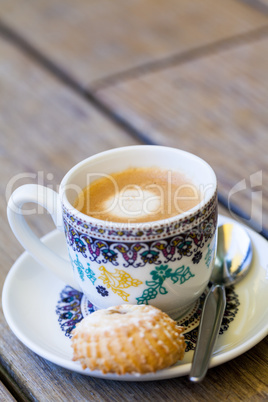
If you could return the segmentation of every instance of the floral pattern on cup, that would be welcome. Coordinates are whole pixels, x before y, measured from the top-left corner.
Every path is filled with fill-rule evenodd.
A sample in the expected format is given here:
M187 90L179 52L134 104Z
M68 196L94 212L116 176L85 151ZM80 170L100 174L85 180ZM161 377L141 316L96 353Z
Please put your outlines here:
M184 233L177 234L168 238L163 238L145 241L138 240L130 242L101 239L95 238L87 233L79 230L71 224L69 219L64 218L65 233L68 245L76 252L90 261L94 261L99 264L106 264L115 266L119 266L119 261L124 261L120 263L125 268L131 267L136 268L142 267L148 264L155 265L159 265L181 260L184 257L189 257L194 264L198 264L202 258L202 251L205 245L213 236L215 232L217 223L217 208L215 207L210 214L197 226L193 227ZM208 262L211 260L212 250L206 260Z
M109 289L111 289L113 293L115 293L121 297L123 301L128 302L128 297L131 295L124 290L132 286L137 287L143 283L143 282L137 279L132 278L130 274L122 270L115 269L115 272L109 272L103 265L99 268L101 275L97 278L102 280L104 285Z
M109 296L109 291L108 293L107 289L103 286L100 285L96 287L97 292L103 297L105 297Z
M97 279L95 273L91 270L90 265L91 264L87 263L87 267L85 270L82 264L79 260L77 253L76 255L76 259L72 259L70 255L70 259L74 269L76 267L81 280L84 281L85 279L85 274L92 283L94 286L94 284Z
M181 285L196 275L192 274L190 268L183 266L179 267L174 271L166 265L160 265L150 272L151 277L152 275L152 280L146 282L147 287L143 292L142 296L137 298L137 304L148 304L148 301L156 298L158 294L164 295L168 293L168 292L165 286L163 286L164 282L169 279L175 284L175 283L179 282Z

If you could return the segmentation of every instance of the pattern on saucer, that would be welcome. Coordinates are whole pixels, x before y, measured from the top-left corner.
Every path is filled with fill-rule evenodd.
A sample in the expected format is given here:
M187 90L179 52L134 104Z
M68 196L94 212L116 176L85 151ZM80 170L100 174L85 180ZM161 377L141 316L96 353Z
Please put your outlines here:
M63 290L61 291L59 300L56 307L56 313L58 316L58 321L61 329L64 333L66 337L71 338L71 332L78 322L79 322L86 316L95 311L93 304L86 298L84 294L76 290L69 286L65 286ZM188 313L179 320L178 319L178 324L185 327L184 335L186 344L187 344L186 351L194 350L196 344L199 322L205 298L207 292L204 292ZM227 331L231 322L235 319L240 304L237 293L236 295L233 285L232 287L226 288L226 307L220 330L220 335Z
M194 311L190 312L187 316L183 318L182 322L177 323L187 328L184 334L186 345L186 351L194 350L196 345L198 333L198 329L201 315L204 303L206 297L206 293L203 293L199 299L198 308ZM230 324L235 318L240 304L238 296L235 292L234 287L235 286L231 286L226 289L226 307L220 329L219 335L221 335L228 330Z
M58 321L62 330L67 337L71 338L71 332L80 321L84 318L85 306L84 307L85 300L82 301L84 294L76 290L69 286L66 286L60 294L60 299L58 302L56 309L56 313L59 317L58 316ZM86 310L90 313L96 310L90 301L86 301Z

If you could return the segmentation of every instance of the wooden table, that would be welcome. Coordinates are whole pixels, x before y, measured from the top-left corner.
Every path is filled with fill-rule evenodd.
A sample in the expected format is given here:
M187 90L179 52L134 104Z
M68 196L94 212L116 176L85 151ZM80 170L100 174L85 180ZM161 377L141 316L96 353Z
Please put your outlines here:
M232 210L247 215L247 223L258 231L267 234L268 224L268 168L267 164L268 134L268 4L266 0L167 0L163 1L147 0L0 0L0 114L1 166L0 175L1 197L1 262L0 277L1 287L10 268L23 250L12 234L6 219L6 202L10 192L20 185L40 181L56 190L65 172L77 162L100 151L133 144L160 144L174 146L200 155L212 165L218 177L221 206L219 212L229 216L228 199ZM4 401L15 400L56 401L127 401L131 400L154 401L170 400L197 401L207 400L262 401L268 399L268 346L267 337L252 349L234 360L209 370L206 379L201 384L193 384L183 377L158 382L136 383L124 383L82 376L58 367L28 350L11 332L1 312L0 322L1 334L0 355L1 370L0 399ZM40 237L54 228L47 216L29 217L31 226Z

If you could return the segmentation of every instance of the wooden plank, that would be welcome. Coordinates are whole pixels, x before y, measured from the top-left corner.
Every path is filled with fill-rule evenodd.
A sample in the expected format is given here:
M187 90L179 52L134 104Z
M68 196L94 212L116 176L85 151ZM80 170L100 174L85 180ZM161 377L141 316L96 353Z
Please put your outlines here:
M52 77L29 61L27 57L14 49L7 43L1 40L0 45L0 90L1 94L0 103L1 117L0 121L1 161L1 178L0 182L1 194L1 214L4 218L4 229L1 234L4 257L9 259L9 264L4 266L1 274L5 275L12 260L16 259L22 250L15 240L8 250L6 248L4 232L9 231L6 218L6 200L12 190L25 183L38 183L50 186L56 190L63 176L72 166L88 156L111 148L139 143L130 137L86 102ZM32 221L40 237L54 226L44 216L44 221L39 224ZM10 260L9 255L13 255L12 249L15 253Z
M6 402L13 402L17 400L12 396L8 390L1 381L0 383L0 400Z
M156 62L171 55L179 54L257 29L267 24L268 16L241 2L233 0L191 0L167 0L163 2L157 2L153 0L119 0L115 1L103 0L67 0L63 1L45 0L25 0L22 7L20 0L1 0L0 17L4 22L8 24L37 48L79 81L85 85L92 85L111 75L149 63Z
M1 93L0 102L1 116L0 123L1 159L0 182L1 188L0 211L2 222L0 237L1 252L0 271L0 284L1 288L9 268L22 250L11 233L5 215L6 201L5 196L6 186L11 179L22 172L31 173L33 177L21 178L17 177L13 188L25 182L35 182L38 177L33 175L37 172L44 172L43 183L56 189L64 173L78 161L96 152L116 146L132 144L136 142L101 115L92 107L44 71L36 66L28 58L0 40L0 89ZM2 366L7 377L18 385L24 395L35 401L130 401L153 401L178 400L178 395L184 401L217 400L242 400L248 397L263 399L268 396L266 385L258 374L265 372L268 343L265 339L252 350L232 361L209 371L203 384L190 384L186 377L165 381L141 383L123 383L85 377L59 367L38 356L22 345L10 331L1 311L0 316L0 329L1 333L0 354ZM45 215L30 220L32 226L40 236L53 228Z
M135 128L147 134L148 138L158 143L184 149L197 154L209 162L217 174L220 192L242 208L259 223L257 230L268 221L268 189L266 185L268 178L268 161L267 157L268 139L267 131L268 121L267 109L268 105L267 95L268 87L268 60L267 56L268 36L249 43L167 69L115 84L95 92L99 99L124 119L132 123Z
M209 370L204 382L197 384L190 383L187 377L181 377L169 380L154 382L137 383L109 381L87 377L69 371L55 365L39 357L22 345L9 331L5 330L3 339L6 343L9 336L10 347L9 351L13 364L9 369L20 373L20 384L25 393L27 392L31 400L43 401L52 400L65 402L74 400L85 401L167 401L177 401L179 393L181 401L197 401L203 400L212 401L222 401L226 400L237 401L266 400L268 394L265 376L267 366L268 342L267 338L261 342L248 352L225 364ZM17 353L21 356L19 360Z
M9 192L24 183L42 183L56 190L63 176L74 164L93 154L110 148L140 143L128 135L102 115L98 111L36 65L21 53L0 39L0 108L1 112L0 123L0 156L1 160L0 179L0 211L1 221L0 244L0 286L2 290L4 281L10 267L23 250L11 232L6 216L6 203ZM66 394L72 374L63 370L59 373L57 367L44 361L21 344L11 332L0 310L0 322L1 340L0 344L1 378L5 375L9 384L17 383L23 395L27 395L32 400L44 401L53 400L67 400ZM55 227L46 214L28 218L31 226L40 237ZM81 375L81 379L73 380L71 389L73 400L77 400L76 395L84 394L84 400L91 397L92 387L88 386L87 391L83 391L83 385L89 381ZM82 388L81 392L75 393L78 386Z

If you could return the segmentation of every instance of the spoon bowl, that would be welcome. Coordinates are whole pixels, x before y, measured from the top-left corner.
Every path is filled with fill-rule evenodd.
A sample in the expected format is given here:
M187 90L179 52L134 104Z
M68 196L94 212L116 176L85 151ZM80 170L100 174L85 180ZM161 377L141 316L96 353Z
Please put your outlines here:
M241 280L248 272L252 258L252 250L251 241L246 231L241 225L232 223L227 223L218 227L218 242L215 263L211 276L210 282L220 284L225 286L229 286L234 284Z
M226 298L225 287L232 285L242 279L248 272L250 268L252 257L252 248L251 241L245 229L240 225L236 223L226 223L218 228L218 237L217 252L214 266L210 280L212 285L205 300L200 322L197 342L194 354L193 362L189 378L193 382L200 382L205 377L213 350L218 336L226 305Z

